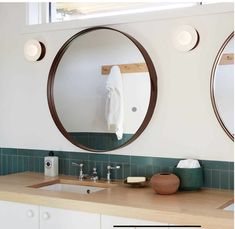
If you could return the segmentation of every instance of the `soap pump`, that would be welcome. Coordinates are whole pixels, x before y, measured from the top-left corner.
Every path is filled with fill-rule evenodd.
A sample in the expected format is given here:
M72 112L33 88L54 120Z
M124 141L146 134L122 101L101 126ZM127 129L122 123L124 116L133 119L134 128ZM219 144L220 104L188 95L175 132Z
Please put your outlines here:
M58 157L56 156L54 156L54 152L52 151L50 151L48 157L47 155L44 159L44 172L45 176L48 176L53 177L58 176Z

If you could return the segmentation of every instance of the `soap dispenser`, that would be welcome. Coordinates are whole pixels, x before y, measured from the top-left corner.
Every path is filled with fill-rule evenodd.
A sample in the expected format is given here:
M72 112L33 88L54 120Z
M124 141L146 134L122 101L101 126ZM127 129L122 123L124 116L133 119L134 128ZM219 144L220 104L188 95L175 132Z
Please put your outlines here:
M53 177L58 176L58 157L56 156L54 156L54 152L52 151L50 151L48 156L44 158L44 172L45 176L48 176Z

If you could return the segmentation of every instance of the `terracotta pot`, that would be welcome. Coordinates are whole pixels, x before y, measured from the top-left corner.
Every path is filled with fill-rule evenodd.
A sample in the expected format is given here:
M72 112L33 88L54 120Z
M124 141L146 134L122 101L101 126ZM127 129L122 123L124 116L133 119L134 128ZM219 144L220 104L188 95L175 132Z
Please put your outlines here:
M178 177L171 173L168 172L164 173L160 173L153 175L150 181L152 187L156 193L165 195L172 194L176 193L179 187L180 183L180 181Z

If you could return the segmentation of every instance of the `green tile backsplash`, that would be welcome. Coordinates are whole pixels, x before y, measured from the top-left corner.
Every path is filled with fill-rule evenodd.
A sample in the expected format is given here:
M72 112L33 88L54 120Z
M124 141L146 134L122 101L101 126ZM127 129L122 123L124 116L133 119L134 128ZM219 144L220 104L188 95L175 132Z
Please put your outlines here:
M146 176L150 177L156 173L166 171L172 171L173 167L177 164L180 159L170 158L132 156L88 153L70 152L64 152L54 151L55 155L59 157L59 174L78 176L78 168L71 166L72 162L84 162L84 173L91 174L93 167L96 167L100 178L106 178L107 170L106 168L108 164L114 165L120 165L121 169L112 172L112 179L123 179L129 176ZM41 150L20 149L0 148L0 175L4 175L14 173L28 171L38 172L42 173L44 170L44 157L48 155L49 151ZM200 164L203 166L204 172L204 187L220 189L234 189L234 166L233 162L200 160Z
M117 137L115 133L107 133L89 132L69 132L69 133L76 141L77 142L81 143L80 144L92 149L103 150L108 151L119 147L128 141L133 137L133 134L128 134L124 133L122 139L117 141Z

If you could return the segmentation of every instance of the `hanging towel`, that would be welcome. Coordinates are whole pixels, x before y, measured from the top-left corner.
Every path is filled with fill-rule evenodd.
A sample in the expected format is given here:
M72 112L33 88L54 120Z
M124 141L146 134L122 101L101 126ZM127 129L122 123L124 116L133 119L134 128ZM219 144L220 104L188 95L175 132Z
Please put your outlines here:
M123 109L124 111L123 104L123 85L122 76L120 70L118 66L113 66L110 71L110 73L107 79L106 84L107 95L106 106L106 117L108 128L109 130L113 130L116 134L118 140L121 140L123 136Z

